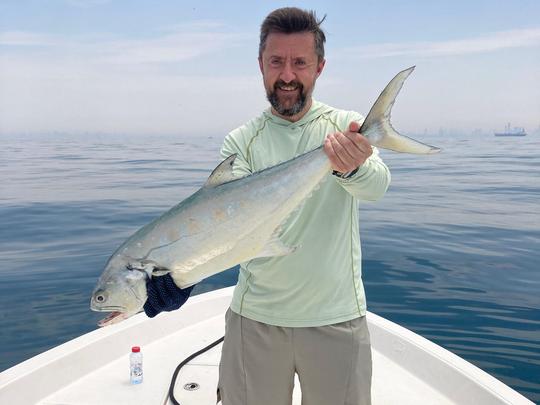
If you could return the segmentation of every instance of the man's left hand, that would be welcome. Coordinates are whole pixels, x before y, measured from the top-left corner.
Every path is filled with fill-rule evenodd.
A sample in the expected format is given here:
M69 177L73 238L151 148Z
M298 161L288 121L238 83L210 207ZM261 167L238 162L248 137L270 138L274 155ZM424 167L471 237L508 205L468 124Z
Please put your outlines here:
M147 288L147 296L148 296L143 308L148 317L152 318L162 311L172 311L181 307L188 299L194 286L192 286L182 289L178 288L169 273L162 276L155 276L147 280L146 284Z
M354 121L349 124L348 131L343 133L338 132L327 135L324 144L324 149L331 163L333 170L343 173L347 173L353 171L363 164L372 154L372 149L368 140L358 132L361 125Z

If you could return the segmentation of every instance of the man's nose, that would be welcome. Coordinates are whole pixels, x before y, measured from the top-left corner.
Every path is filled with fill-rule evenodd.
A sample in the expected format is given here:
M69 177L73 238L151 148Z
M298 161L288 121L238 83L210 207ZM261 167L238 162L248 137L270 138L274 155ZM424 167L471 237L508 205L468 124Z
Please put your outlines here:
M280 79L286 83L289 83L294 80L296 76L291 63L292 62L288 61L284 64L282 72L281 70Z

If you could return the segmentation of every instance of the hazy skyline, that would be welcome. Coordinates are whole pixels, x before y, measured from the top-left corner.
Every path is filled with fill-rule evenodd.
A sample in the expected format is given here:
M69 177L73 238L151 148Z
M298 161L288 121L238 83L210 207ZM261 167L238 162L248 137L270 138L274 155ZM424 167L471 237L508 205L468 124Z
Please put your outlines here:
M503 128L508 121L533 133L540 125L540 1L473 1L433 2L423 1L289 2L232 2L184 1L54 0L14 1L0 1L0 135L24 133L74 133L222 135L260 113L267 106L257 62L258 32L261 21L273 8L289 5L316 10L319 16L328 15L323 27L327 34L327 65L316 86L315 98L334 106L366 113L383 87L400 70L416 64L416 70L406 83L395 105L393 119L395 127L405 132L438 131L441 127L465 130L481 128L485 131Z

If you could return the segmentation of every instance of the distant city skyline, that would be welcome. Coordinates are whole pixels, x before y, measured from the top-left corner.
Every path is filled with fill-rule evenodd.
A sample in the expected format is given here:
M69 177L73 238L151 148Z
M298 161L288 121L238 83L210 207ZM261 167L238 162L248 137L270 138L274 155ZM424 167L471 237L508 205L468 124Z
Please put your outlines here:
M328 15L323 25L327 35L327 65L316 86L315 98L328 104L366 114L381 90L398 71L416 64L416 70L406 82L394 106L393 123L403 133L438 133L440 127L465 132L502 130L508 121L534 135L540 128L540 1L456 1L447 3L422 1L344 2L302 1L265 3L189 1L184 2L101 0L15 0L0 2L0 134L90 133L136 135L222 135L260 113L267 105L257 62L258 32L261 21L273 8L289 5L316 10L319 16Z

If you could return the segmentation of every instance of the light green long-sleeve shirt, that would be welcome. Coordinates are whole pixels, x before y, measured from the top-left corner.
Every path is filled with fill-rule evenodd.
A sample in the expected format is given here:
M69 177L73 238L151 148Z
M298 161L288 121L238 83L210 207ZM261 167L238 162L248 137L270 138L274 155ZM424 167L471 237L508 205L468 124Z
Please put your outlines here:
M378 151L373 147L373 154L359 169L355 175L345 180L330 175L304 204L300 210L292 215L282 227L280 238L286 245L299 247L293 253L281 257L259 258L241 264L238 282L234 291L231 309L242 316L271 325L293 327L320 326L346 321L365 315L366 306L364 289L361 278L361 257L358 200L375 201L384 195L390 182L390 172L378 155ZM258 117L231 132L225 139L221 152L223 158L237 154L233 170L236 175L246 175L277 164L320 146L327 134L346 130L351 121L362 121L363 117L355 112L339 110L314 100L308 113L298 121L293 123L275 116L268 110Z

